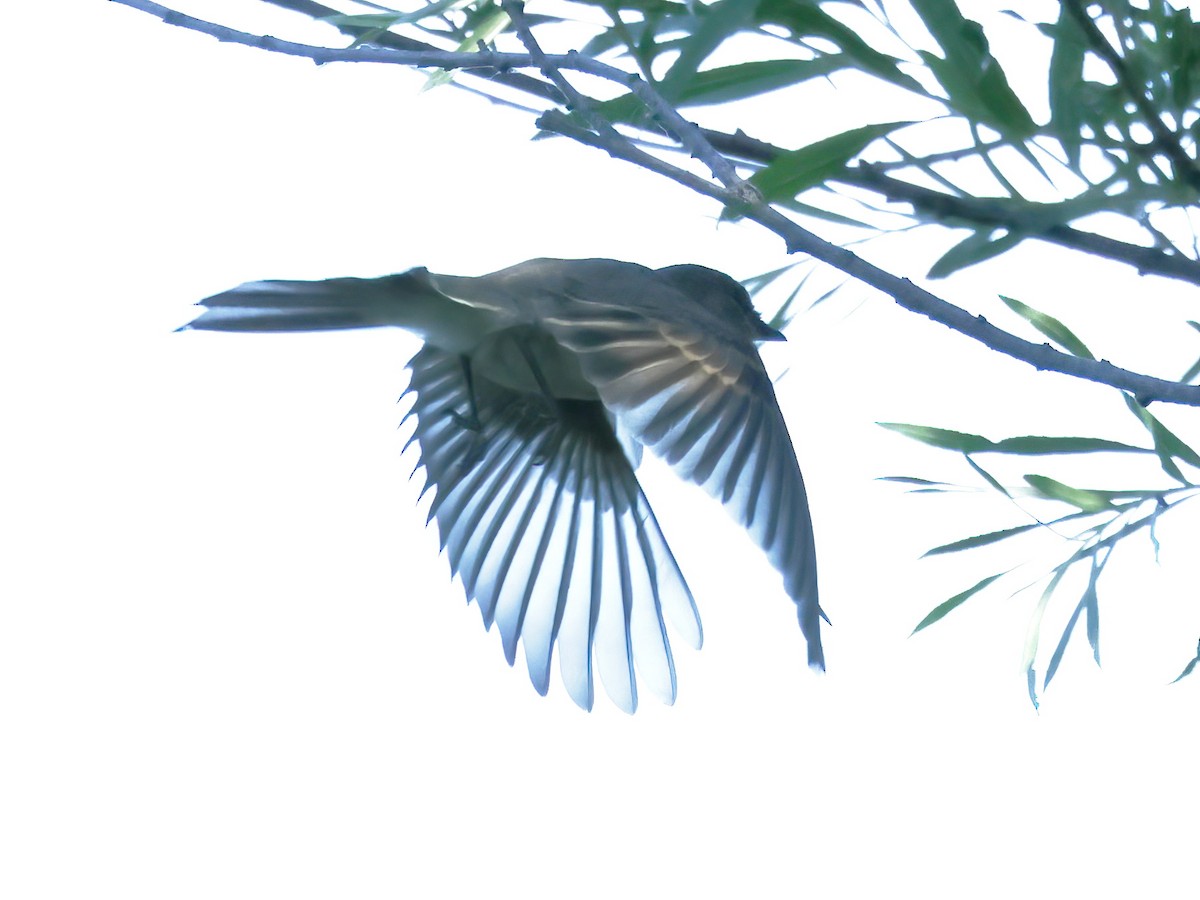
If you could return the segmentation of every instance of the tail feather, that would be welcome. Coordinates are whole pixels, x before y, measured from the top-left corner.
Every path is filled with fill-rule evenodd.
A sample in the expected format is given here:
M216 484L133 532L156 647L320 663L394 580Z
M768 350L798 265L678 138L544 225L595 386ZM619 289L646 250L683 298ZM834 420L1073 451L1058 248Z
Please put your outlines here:
M366 328L395 323L398 301L414 288L428 292L424 269L416 270L380 279L336 278L319 281L276 280L251 282L199 301L204 313L181 329L239 332L298 332Z

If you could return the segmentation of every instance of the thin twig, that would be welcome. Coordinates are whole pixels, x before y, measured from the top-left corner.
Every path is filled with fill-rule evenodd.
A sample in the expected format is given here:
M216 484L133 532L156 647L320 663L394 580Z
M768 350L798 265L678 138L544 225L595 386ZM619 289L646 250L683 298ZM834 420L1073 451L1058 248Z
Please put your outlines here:
M563 98L553 86L531 75L488 67L479 67L472 69L464 69L464 73L526 93L556 104L562 103ZM370 43L398 50L440 50L436 46L390 31L381 31L361 26L337 25L327 22L347 36L357 39L372 31L376 31ZM310 0L261 0L266 3L317 20L340 14L340 11ZM484 93L489 99L503 103L507 103Z

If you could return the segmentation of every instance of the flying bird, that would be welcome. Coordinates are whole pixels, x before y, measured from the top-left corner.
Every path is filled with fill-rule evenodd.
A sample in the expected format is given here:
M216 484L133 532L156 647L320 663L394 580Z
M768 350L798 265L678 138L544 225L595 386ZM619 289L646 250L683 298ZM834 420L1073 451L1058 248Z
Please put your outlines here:
M395 326L420 336L425 346L409 362L417 443L443 551L489 628L496 623L510 666L521 643L534 687L545 695L556 644L566 691L585 710L594 706L594 670L613 702L628 713L637 709L639 681L667 704L676 699L676 675L665 622L697 649L703 638L697 606L635 475L644 445L721 501L765 552L795 604L811 667L824 670L814 537L804 484L788 431L755 343L784 338L758 316L745 289L729 276L699 265L679 265L656 269L609 259L535 259L475 278L441 275L419 268L384 277L254 281L200 301L203 312L183 329L234 332L291 332Z

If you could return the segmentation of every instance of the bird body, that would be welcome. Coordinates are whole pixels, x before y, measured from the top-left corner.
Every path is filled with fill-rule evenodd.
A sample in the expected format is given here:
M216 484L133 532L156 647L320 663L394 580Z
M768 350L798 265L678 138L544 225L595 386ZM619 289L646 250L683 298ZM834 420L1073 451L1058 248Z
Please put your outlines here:
M545 694L556 645L566 689L580 706L592 708L596 667L612 700L630 713L636 708L638 679L668 703L677 693L666 620L696 647L702 638L694 601L634 474L643 444L651 447L682 475L706 487L744 525L783 576L808 643L810 666L823 669L815 549L802 476L756 342L783 338L760 320L742 286L719 271L688 265L655 270L621 261L535 259L482 277L438 275L421 268L382 278L252 282L201 301L204 311L187 329L272 333L397 325L426 342L410 363L417 441L443 548L488 627L497 622L510 665L521 642L535 688Z

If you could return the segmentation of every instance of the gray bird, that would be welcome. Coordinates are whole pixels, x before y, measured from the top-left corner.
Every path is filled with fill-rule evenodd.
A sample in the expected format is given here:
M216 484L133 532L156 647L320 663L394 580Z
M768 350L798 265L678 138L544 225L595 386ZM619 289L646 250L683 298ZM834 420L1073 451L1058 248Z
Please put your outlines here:
M509 665L521 640L533 686L545 695L555 643L565 686L577 705L590 710L594 700L593 657L608 695L627 713L637 709L637 676L667 704L676 698L676 677L664 619L697 649L703 637L695 602L635 475L643 444L724 503L781 573L808 645L808 665L823 670L815 547L805 488L790 438L755 342L784 339L759 318L743 286L722 273L695 264L653 269L622 261L535 259L478 278L437 275L420 268L382 278L251 282L201 301L204 312L184 328L233 332L289 332L393 326L418 334L426 343L409 363L418 443L442 546L489 629L497 622Z

